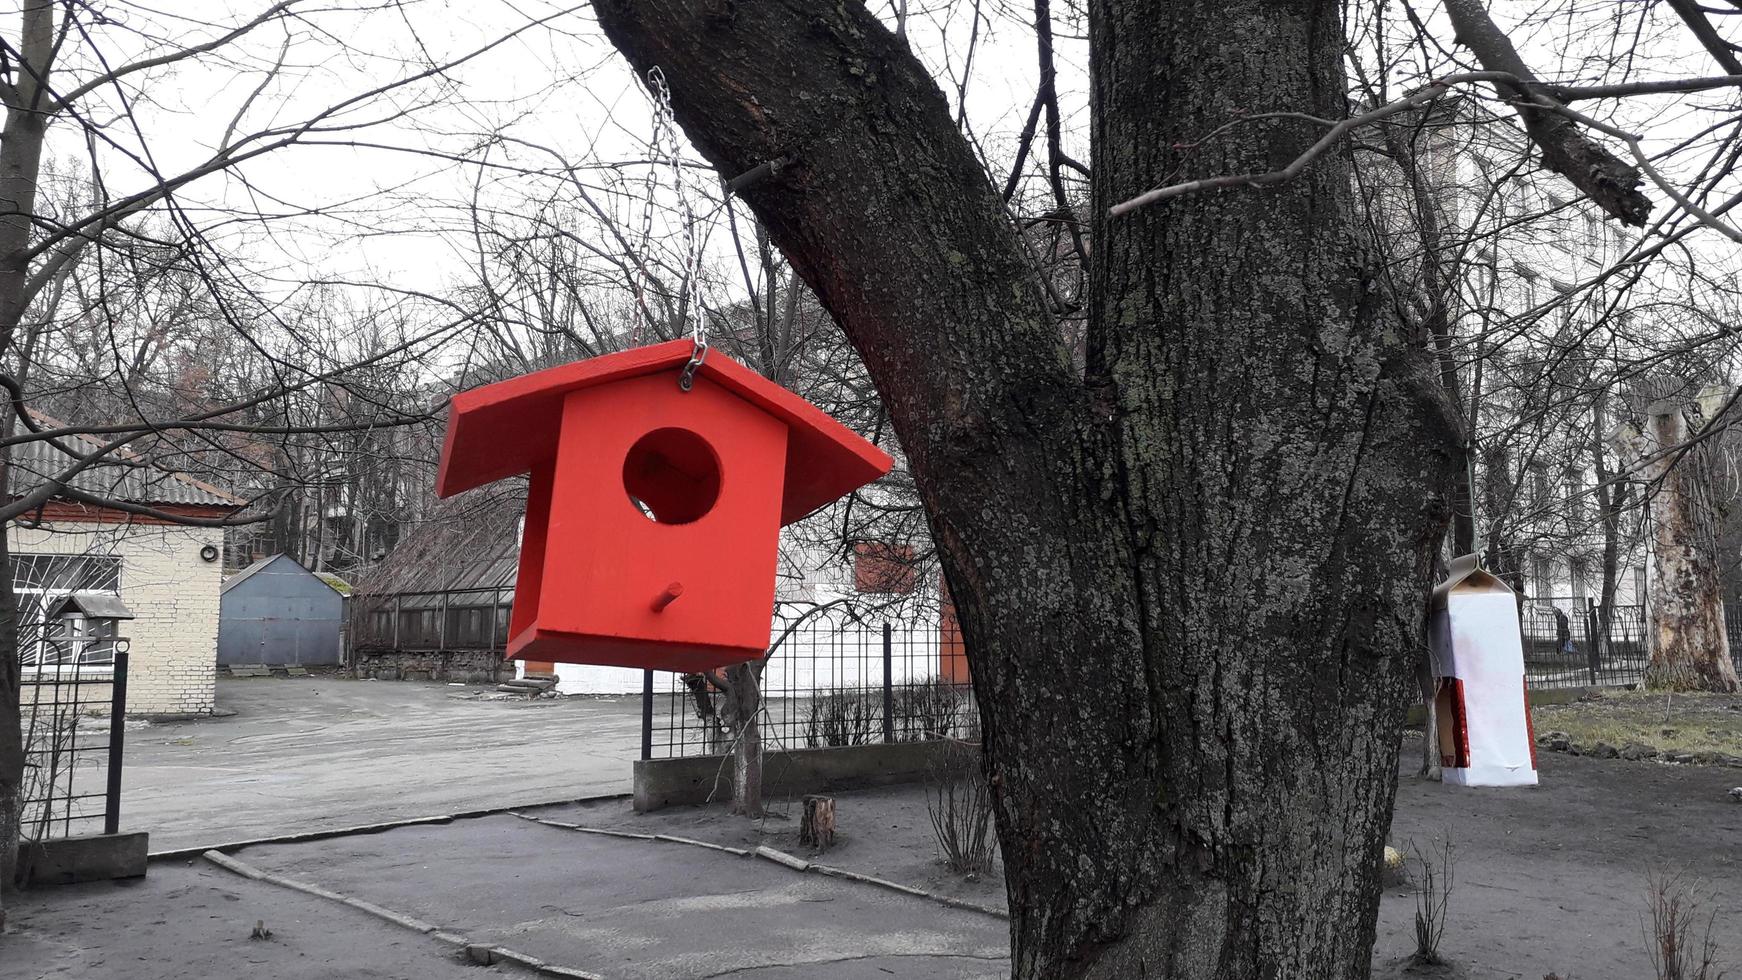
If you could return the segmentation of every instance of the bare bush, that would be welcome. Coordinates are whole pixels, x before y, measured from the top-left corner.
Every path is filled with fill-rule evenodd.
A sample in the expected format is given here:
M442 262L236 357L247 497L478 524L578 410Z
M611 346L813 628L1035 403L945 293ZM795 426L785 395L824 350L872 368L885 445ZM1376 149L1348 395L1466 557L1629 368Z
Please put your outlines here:
M1421 868L1419 886L1416 892L1416 909L1414 920L1416 947L1413 956L1415 963L1436 964L1441 962L1439 947L1444 934L1451 891L1454 883L1454 847L1448 836L1437 852L1423 850L1412 842L1411 847Z
M1716 945L1713 935L1716 913L1703 913L1704 895L1698 881L1685 878L1681 873L1657 873L1648 876L1647 912L1641 919L1655 977L1659 980L1722 980L1723 974L1716 961Z
M970 692L965 688L935 677L920 683L896 688L893 694L895 717L900 720L902 741L922 741L960 736L975 712Z
M880 738L881 690L833 690L814 699L808 706L806 720L806 744L810 747L836 747L872 743L874 731Z
M939 851L950 870L965 874L988 874L992 870L996 844L992 831L992 803L990 789L983 772L979 744L948 740L933 757L926 784L927 807Z

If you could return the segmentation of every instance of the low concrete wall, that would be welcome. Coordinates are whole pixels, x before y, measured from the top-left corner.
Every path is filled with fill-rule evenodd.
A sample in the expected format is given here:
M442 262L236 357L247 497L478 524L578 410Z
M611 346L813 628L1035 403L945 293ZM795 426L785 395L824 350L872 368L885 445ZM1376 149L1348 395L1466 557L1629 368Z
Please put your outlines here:
M98 834L48 840L23 846L22 858L28 862L27 881L30 886L38 887L144 876L147 866L148 834L143 832L108 835Z
M1530 706L1567 704L1575 702L1588 694L1605 690L1631 689L1634 685L1619 685L1603 687L1571 687L1528 690L1527 702ZM1422 704L1416 703L1411 706L1406 717L1406 727L1420 727L1424 724L1425 712Z
M763 793L769 797L854 789L918 781L930 770L934 759L948 742L928 741L837 747L797 749L764 754ZM672 805L729 800L732 795L732 764L728 757L714 756L643 760L634 762L633 791L634 809L645 812Z
M473 683L494 683L515 678L515 663L503 661L501 654L485 651L352 651L355 675L360 679L461 681Z

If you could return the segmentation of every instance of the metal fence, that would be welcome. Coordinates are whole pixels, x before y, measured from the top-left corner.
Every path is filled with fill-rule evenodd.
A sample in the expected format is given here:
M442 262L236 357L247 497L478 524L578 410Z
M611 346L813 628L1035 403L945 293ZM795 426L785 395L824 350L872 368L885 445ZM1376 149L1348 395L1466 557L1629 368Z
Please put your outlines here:
M975 737L978 724L961 636L952 619L899 623L867 621L836 610L811 611L795 619L775 622L775 643L760 678L760 730L769 750L925 740L946 737ZM706 676L647 672L643 696L643 759L718 754L730 749L734 728L726 692Z
M1526 675L1532 688L1622 686L1641 682L1649 657L1644 606L1636 605L1615 605L1606 613L1595 601L1585 597L1545 597L1525 599L1520 609Z
M1600 605L1587 597L1525 599L1520 613L1527 675L1531 688L1622 686L1642 683L1650 655L1645 606L1617 604L1606 617ZM1727 604L1724 611L1731 657L1742 672L1742 610Z
M20 695L21 728L26 751L21 836L25 843L98 832L118 833L125 729L124 725L129 655L117 650L111 666L96 668L85 666L42 667L26 673Z
M810 618L787 627L763 671L760 722L769 749L848 745L952 737L973 737L977 723L962 639L953 620L912 623L869 622L838 615ZM1649 658L1644 606L1615 605L1606 613L1586 596L1525 599L1520 612L1527 679L1533 689L1641 684ZM645 672L642 758L717 755L731 749L733 733L726 693L704 676ZM1742 671L1742 609L1725 610L1732 654Z

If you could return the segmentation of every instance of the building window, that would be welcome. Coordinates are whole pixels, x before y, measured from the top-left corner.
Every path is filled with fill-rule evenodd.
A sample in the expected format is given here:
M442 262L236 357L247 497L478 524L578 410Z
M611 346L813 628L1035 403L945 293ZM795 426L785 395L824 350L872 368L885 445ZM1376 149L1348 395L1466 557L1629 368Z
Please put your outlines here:
M73 592L95 592L119 596L121 581L121 559L115 556L91 555L17 554L11 560L13 583L19 606L18 646L21 665L28 668L71 666L107 666L113 664L113 646L106 642L92 642L114 634L112 621L102 633L64 635L57 623L47 622L47 610L54 602Z
M1553 563L1545 557L1536 556L1532 560L1532 576L1533 596L1537 598L1546 598L1552 596L1553 580Z
M1578 469L1568 469L1565 475L1567 516L1572 529L1576 531L1585 522L1584 493L1584 472Z
M858 593L875 594L911 594L916 590L918 583L918 571L914 564L914 554L912 546L878 542L860 542L855 545L854 577L855 589Z
M1587 593L1586 579L1588 575L1588 567L1587 562L1581 559L1573 559L1570 564L1570 577L1572 596L1577 600L1585 600Z
M1547 507L1551 499L1549 480L1547 467L1541 464L1532 464L1530 468L1531 472L1531 478L1532 506L1538 508Z

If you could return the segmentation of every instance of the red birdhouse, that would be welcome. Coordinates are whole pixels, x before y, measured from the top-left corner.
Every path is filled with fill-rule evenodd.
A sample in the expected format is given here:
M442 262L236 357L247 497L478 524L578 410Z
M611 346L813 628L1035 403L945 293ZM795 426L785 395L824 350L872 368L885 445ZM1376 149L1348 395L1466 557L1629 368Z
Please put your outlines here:
M710 351L685 392L677 381L694 348L689 340L679 340L572 363L462 393L452 399L436 489L442 498L524 472L531 476L507 655L530 660L695 671L760 658L769 642L779 529L890 471L892 458L806 401L717 352Z

